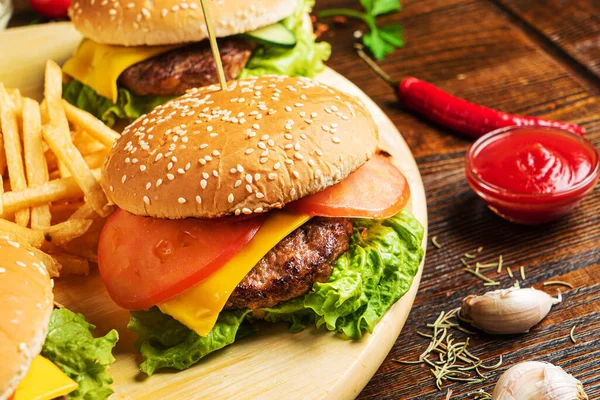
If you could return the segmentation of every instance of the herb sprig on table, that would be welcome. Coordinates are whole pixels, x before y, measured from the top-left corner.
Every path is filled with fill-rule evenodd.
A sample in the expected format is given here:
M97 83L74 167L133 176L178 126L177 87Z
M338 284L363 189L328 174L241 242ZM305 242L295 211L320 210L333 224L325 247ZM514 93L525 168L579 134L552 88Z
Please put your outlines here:
M362 42L371 52L377 60L381 60L396 49L402 47L404 44L402 27L398 24L390 24L382 26L377 26L376 21L377 16L399 11L401 7L399 0L359 0L365 12L361 12L356 10L345 8L330 9L323 11L318 14L319 17L325 17L342 16L350 18L361 19L367 26L370 31L362 36Z

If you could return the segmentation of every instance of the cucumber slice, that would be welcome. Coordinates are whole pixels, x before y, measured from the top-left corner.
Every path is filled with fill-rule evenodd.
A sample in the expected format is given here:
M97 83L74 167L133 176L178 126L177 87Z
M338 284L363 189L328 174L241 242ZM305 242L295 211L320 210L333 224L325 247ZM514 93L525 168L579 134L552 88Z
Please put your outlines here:
M281 23L274 23L276 24L269 25L247 33L245 34L251 39L266 43L287 47L294 47L297 42L294 33L288 29Z

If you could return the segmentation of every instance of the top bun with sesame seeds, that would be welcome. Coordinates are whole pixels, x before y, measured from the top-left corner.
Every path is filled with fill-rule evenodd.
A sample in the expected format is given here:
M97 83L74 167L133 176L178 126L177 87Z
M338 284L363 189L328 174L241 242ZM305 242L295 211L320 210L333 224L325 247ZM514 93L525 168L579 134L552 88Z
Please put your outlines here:
M98 43L129 46L177 44L200 41L208 37L204 16L199 0L160 0L150 1L128 0L73 0L68 14L76 28L86 37ZM224 37L247 32L275 23L292 14L298 4L297 0L217 0L207 2L214 25L216 37Z
M229 81L227 90L223 91L216 85L193 90L158 107L126 128L107 156L103 169L102 182L109 198L121 208L135 215L172 219L189 218L208 218L264 212L322 190L339 182L363 164L374 154L378 140L377 127L365 106L356 98L311 79L274 76Z
M27 372L33 358L39 355L47 333L50 318L53 308L53 297L51 280L42 262L18 243L0 236L0 301L2 305L2 311L0 315L0 353L2 361L0 365L0 400L10 397Z

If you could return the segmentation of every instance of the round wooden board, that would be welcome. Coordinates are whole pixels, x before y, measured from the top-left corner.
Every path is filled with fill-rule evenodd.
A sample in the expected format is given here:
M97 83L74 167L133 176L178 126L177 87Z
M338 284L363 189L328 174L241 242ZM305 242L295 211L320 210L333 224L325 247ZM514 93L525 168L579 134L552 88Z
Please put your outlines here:
M84 314L89 321L97 325L96 334L103 334L113 328L118 329L121 338L115 350L116 362L109 369L115 380L116 398L148 399L304 399L353 399L371 378L395 342L408 316L419 285L423 265L422 264L409 292L395 304L375 328L373 334L367 335L360 341L347 341L325 332L309 329L296 334L288 334L285 326L262 324L258 335L245 339L207 357L190 369L178 372L158 373L149 379L139 372L139 356L134 349L135 337L126 328L128 313L114 305L106 293L97 273L84 277L63 278L57 281L55 289L56 300L70 309ZM61 62L73 51L80 37L67 22L8 31L0 34L0 79L8 87L19 87L30 96L39 97L41 90L43 67L48 58ZM371 111L379 127L381 142L380 147L390 153L409 181L412 195L412 211L426 228L427 224L426 198L419 171L410 150L397 129L373 101L349 81L332 70L328 69L317 79L360 97Z

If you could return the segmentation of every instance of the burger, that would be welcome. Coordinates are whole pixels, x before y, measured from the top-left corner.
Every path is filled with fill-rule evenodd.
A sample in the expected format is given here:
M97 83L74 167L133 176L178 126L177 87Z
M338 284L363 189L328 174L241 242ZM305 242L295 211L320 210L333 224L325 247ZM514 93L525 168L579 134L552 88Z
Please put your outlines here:
M110 126L120 119L134 119L172 98L184 94L186 90L219 82L208 39L207 29L199 0L159 0L151 2L135 0L73 0L69 13L74 26L83 34L84 38L74 55L64 64L63 71L73 79L63 87L63 97L71 103L93 114ZM323 61L329 57L331 47L326 43L316 43L309 15L315 0L212 0L207 2L218 42L226 79L231 79L272 74L295 76L314 76L324 69Z
M118 207L104 227L99 240L98 257L100 274L113 301L131 311L130 329L138 335L137 345L144 359L140 369L149 375L161 368L186 369L207 355L256 330L258 320L289 322L291 332L313 325L356 340L371 331L387 310L409 289L422 259L423 227L406 208L411 197L408 184L387 153L377 150L378 130L371 116L360 100L311 79L274 76L233 80L224 91L216 85L190 90L185 95L160 106L128 126L112 148L103 165L102 184L110 200Z
M0 316L0 351L2 362L0 366L0 399L26 400L35 399L53 399L65 396L72 399L107 399L113 392L110 386L113 380L107 372L107 366L114 361L111 351L118 339L118 333L113 330L103 337L94 338L89 330L96 328L86 321L82 315L74 313L64 308L54 308L52 282L44 264L22 245L7 238L0 236L0 297L3 307Z

